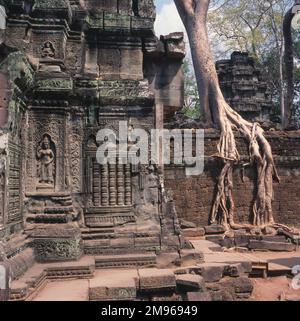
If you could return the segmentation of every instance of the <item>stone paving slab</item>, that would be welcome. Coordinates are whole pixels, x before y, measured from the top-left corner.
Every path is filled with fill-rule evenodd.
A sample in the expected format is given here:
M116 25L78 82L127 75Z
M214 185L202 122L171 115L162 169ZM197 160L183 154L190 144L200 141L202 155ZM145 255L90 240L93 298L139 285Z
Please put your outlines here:
M140 269L139 272L139 289L142 291L154 291L168 289L175 289L176 287L176 280L174 272L170 269L162 269L150 268L148 269Z
M199 275L187 274L178 274L180 275L176 275L176 284L179 286L184 287L193 288L197 290L204 289L205 287L205 283L203 277Z
M117 270L102 270L96 271L94 277L90 280L89 287L89 299L94 301L109 300L132 300L136 298L136 294L138 285L138 271L135 269L119 269Z
M33 301L88 301L89 295L88 291L89 289L89 280L85 280L80 280L58 281L49 282L34 298Z

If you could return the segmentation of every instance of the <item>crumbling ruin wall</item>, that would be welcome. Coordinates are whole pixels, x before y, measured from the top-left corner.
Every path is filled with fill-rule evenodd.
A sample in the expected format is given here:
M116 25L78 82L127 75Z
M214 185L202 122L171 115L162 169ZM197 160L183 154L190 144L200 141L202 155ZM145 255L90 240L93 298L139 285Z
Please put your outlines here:
M216 146L220 137L217 132L210 131L206 131L205 136L205 168L203 174L195 177L186 177L184 167L168 166L165 170L165 183L167 188L172 190L176 205L179 217L195 223L199 226L205 226L208 222L218 177L222 168L221 164L210 156L216 153ZM273 205L274 215L276 222L291 226L300 227L300 222L299 218L300 212L300 132L281 132L271 131L265 134L272 145L275 162L281 180L280 184L274 182L274 198ZM234 194L236 206L235 218L236 222L247 222L251 220L253 200L254 200L256 172L254 168L250 167L246 167L243 175L242 166L236 166L234 172ZM241 154L243 163L248 163L247 145L243 139L238 139L238 148Z

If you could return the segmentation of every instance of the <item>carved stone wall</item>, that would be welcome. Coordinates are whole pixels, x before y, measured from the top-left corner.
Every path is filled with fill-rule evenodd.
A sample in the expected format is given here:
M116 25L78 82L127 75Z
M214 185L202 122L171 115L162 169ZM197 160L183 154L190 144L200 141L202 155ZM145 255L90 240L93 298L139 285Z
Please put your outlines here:
M165 51L162 55L166 75L159 72L159 56L149 53L157 50L157 40L154 34L155 7L153 0L121 1L73 1L63 0L49 1L39 0L33 5L23 6L22 0L9 3L6 36L8 46L22 49L32 65L31 82L24 58L18 65L8 64L7 69L13 74L18 92L9 107L8 119L6 113L6 105L1 101L3 121L10 130L4 188L0 183L0 211L2 201L7 208L4 219L0 219L8 224L25 222L30 228L26 232L31 239L38 261L73 259L79 258L83 250L87 253L101 254L107 251L125 252L173 248L178 250L180 243L172 221L177 217L173 212L168 213L170 223L162 228L163 212L162 188L157 169L146 167L142 169L126 164L99 165L96 160L97 144L95 138L99 129L110 128L118 132L119 120L127 121L130 128L143 128L149 133L158 120L162 128L162 118L155 117L155 104L162 101L172 108L178 108L182 101L172 99L174 92L182 90L182 78L181 65L184 54L182 46L182 33L160 39ZM153 76L149 71L155 64L158 87L149 79ZM0 95L0 99L4 100L4 91Z
M39 187L43 188L39 183L40 174L39 173L40 168L39 164L39 160L37 156L37 150L45 135L49 136L55 147L55 154L53 164L54 184L47 189L54 191L63 191L67 188L65 179L66 171L65 165L66 137L66 116L62 113L50 113L46 114L42 111L33 111L29 113L29 123L31 124L28 131L27 171L27 178L26 183L28 192L34 192L39 190Z
M24 54L18 52L4 44L0 47L1 55L0 67L1 81L0 91L1 103L1 128L0 130L1 178L0 227L0 237L8 236L21 230L23 226L23 195L22 191L23 157L24 153L22 137L25 121L25 97L22 93L26 87L32 85L32 77L33 71Z

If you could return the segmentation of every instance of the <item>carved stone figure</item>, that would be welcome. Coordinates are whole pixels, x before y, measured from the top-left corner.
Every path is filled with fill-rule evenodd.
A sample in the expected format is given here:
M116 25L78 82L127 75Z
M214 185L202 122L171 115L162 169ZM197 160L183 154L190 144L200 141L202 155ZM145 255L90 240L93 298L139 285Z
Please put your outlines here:
M53 184L54 182L54 163L55 155L51 147L51 139L48 135L44 135L44 136L41 142L38 147L37 152L37 158L39 162L39 174L38 172L39 183L46 184Z
M43 46L41 51L42 51L41 57L44 58L48 58L52 59L55 58L55 49L53 45L50 41L46 41Z

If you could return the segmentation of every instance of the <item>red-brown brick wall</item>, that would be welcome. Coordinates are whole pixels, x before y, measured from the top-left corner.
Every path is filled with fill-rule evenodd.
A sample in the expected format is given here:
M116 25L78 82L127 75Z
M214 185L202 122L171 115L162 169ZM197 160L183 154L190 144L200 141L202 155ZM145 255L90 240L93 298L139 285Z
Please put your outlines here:
M273 208L275 220L279 223L287 224L293 226L300 226L300 132L296 132L288 134L280 132L270 132L267 136L272 146L279 175L281 180L280 184L274 182L274 197ZM207 158L204 173L196 177L186 177L184 168L181 167L169 166L165 168L166 186L168 189L172 189L179 217L195 223L200 226L207 225L215 191L216 181L221 169L221 164L216 161ZM236 208L235 218L236 222L248 222L252 214L252 208L255 191L255 180L256 174L254 169L250 168L246 168L244 172L244 182L242 179L241 169L238 165L234 171L234 193ZM206 157L215 153L218 137L216 133L207 133L205 141L205 155ZM242 139L238 139L238 147L242 157L247 157L247 145Z

